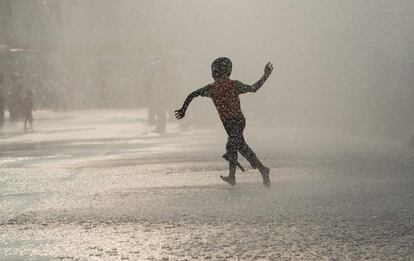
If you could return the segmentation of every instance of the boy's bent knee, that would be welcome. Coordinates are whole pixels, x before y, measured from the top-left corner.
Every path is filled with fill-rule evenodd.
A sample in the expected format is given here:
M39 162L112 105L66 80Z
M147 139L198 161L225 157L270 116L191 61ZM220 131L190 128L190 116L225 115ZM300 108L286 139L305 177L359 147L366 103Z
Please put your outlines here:
M237 151L235 152L227 151L222 157L231 163L233 163L237 162Z

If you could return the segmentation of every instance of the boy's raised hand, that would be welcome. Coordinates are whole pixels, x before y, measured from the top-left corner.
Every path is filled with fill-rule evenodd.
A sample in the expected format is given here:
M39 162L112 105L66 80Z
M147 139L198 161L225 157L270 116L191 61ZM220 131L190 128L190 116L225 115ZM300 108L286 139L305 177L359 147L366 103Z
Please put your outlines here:
M185 111L182 107L181 109L175 111L175 117L178 119L182 119L185 115Z
M269 77L273 70L273 64L269 62L265 65L264 72L265 76L268 77Z

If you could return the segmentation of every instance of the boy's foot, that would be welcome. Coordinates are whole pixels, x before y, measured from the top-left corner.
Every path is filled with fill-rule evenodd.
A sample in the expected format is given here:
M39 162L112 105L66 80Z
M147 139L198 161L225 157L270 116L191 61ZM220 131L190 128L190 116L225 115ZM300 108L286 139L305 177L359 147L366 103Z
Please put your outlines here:
M263 185L267 187L270 187L271 186L271 182L268 174L264 176L263 177Z
M226 176L224 176L220 175L220 178L224 181L231 185L232 186L236 185L236 181L234 177Z
M265 167L264 167L260 169L260 172L262 176L263 180L263 185L267 187L270 187L271 183L269 176L270 170L269 168Z

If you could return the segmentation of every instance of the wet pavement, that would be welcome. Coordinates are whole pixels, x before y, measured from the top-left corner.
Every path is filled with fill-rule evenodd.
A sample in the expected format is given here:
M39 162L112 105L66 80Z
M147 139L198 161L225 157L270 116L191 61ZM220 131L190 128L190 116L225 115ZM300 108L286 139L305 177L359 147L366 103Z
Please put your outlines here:
M222 159L226 137L220 127L179 132L176 122L170 121L166 135L155 135L146 124L144 111L131 111L87 111L64 113L36 112L35 132L24 134L19 126L6 128L0 135L0 259L5 260L179 260L189 259L295 260L392 259L411 260L414 256L414 153L402 145L389 142L360 139L333 132L297 129L270 129L257 131L254 124L247 126L246 138L250 145L271 169L272 188L262 187L258 172L250 169L245 173L237 173L237 186L231 187L221 181L219 176L227 173L227 165ZM247 162L241 161L247 168Z

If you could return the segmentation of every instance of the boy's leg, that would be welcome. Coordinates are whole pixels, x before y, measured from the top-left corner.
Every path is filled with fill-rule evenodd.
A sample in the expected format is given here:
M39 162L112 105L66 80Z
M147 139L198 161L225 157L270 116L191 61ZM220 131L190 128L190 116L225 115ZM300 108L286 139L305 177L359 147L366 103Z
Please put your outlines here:
M264 166L260 160L258 159L256 155L248 145L245 141L243 135L240 140L240 143L238 147L239 148L239 152L247 159L252 167L252 168L257 169L259 170L262 176L263 180L263 184L270 187L269 168L265 166Z
M235 142L236 142L235 146L240 153L247 159L252 167L252 168L256 169L260 169L263 165L258 159L256 155L252 150L246 143L244 138L243 133L246 123L244 118L236 118L238 119L234 121L234 128L232 129L233 133L232 134L235 138Z
M238 133L237 129L238 129L237 123L234 119L230 119L223 122L224 127L228 135L228 139L226 145L226 154L222 156L229 162L229 176L227 177L223 177L221 176L222 179L232 185L236 185L235 174L237 166L237 161L238 153L237 155L238 146L237 148L238 140L237 142L238 137Z
M248 160L252 168L256 169L260 169L264 167L264 166L257 156L245 141L243 135L241 139L240 138L240 143L238 147L239 149L240 154Z
M226 176L220 176L222 180L228 183L233 186L236 184L235 174L236 170L236 165L231 162L229 162L229 176L225 177Z
M237 159L237 142L234 136L229 136L228 139L226 146L226 153L223 157L227 160L229 161L229 175L230 176L226 177L221 176L222 179L232 185L236 184L235 174L236 170L237 163L236 165Z
M236 166L236 165L231 162L229 162L229 176L230 178L235 180Z

